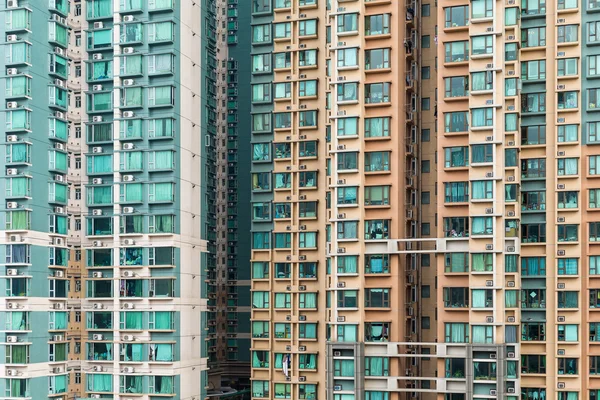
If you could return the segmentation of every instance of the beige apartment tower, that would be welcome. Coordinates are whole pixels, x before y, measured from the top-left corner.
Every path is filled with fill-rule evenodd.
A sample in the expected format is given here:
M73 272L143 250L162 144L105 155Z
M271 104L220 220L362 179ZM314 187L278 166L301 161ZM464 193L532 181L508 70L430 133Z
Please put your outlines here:
M435 397L435 358L436 323L435 255L436 175L436 3L383 0L358 1L277 0L253 2L252 17L252 336L251 357L252 398L334 399L339 400L384 400Z

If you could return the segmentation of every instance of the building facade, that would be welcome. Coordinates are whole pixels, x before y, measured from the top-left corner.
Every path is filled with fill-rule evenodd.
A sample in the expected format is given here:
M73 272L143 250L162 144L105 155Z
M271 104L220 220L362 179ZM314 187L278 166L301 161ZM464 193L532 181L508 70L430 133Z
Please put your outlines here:
M407 3L387 0L361 1L267 0L252 2L252 326L252 398L332 398L338 400L371 399L435 398L436 360L423 354L435 354L435 278L436 156L435 127L436 110L435 35L436 4Z
M2 61L5 107L2 113L5 125L4 194L1 284L5 287L0 313L2 327L0 397L9 399L148 398L163 396L178 399L205 398L207 382L207 272L216 265L216 75L215 3L211 0L129 0L125 1L7 0L0 4L5 55Z
M439 350L438 372L448 393L439 397L451 400L492 397L512 399L597 399L600 393L596 375L598 336L596 264L598 258L596 213L597 117L596 50L597 3L590 1L508 2L481 1L442 3L438 6L439 36L439 89L438 152L439 158L438 234L445 244L438 257L439 341L445 343Z

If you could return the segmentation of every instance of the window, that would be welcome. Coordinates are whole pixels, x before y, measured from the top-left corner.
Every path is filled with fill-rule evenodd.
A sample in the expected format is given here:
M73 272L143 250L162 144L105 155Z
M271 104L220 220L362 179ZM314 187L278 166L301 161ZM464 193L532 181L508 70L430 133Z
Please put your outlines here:
M365 308L390 308L390 296L389 289L371 288L372 289L367 288L365 291Z
M578 31L579 25L561 25L557 27L558 31L558 43L578 42Z
M358 83L344 83L337 85L337 101L341 102L358 101Z
M390 83L385 82L381 83L365 84L365 103L368 104L390 103Z
M509 97L518 95L517 94L517 78L509 78L505 79L505 96Z
M310 20L300 20L299 23L299 36L309 36L316 35L317 33L317 21L316 19L312 19Z
M567 142L574 142L578 141L578 125L573 124L569 125L558 125L558 141L562 143Z
M545 335L546 329L546 324L542 322L536 322L532 323L522 323L521 327L522 337L522 341L545 341L546 339Z
M317 50L303 50L299 52L299 67L306 67L317 66ZM279 61L279 66L275 67L278 68L291 67L290 53L279 53L275 55L277 55L283 59Z
M358 308L358 290L341 290L337 292L337 308Z
M381 172L390 170L390 152L367 152L364 157L365 161L364 162L365 172Z
M469 60L469 41L458 41L454 42L445 43L444 47L445 49L445 59L444 59L446 63L457 62L463 62Z
M525 48L529 47L546 46L546 27L537 27L535 28L522 29L521 34L521 45Z
M561 325L557 325L558 337L558 342L574 342L578 341L578 325L569 324Z
M345 49L337 49L337 66L341 68L354 67L358 67L358 48L347 48Z
M471 145L471 163L488 163L493 162L493 156L494 146L490 144L486 144L482 145Z
M469 237L469 217L449 217L443 219L445 237Z
M252 102L271 102L271 87L269 83L265 83L263 84L256 84L252 85Z
M389 359L386 357L365 357L365 366L364 372L365 376L389 376Z
M252 248L257 250L264 249L269 249L270 247L270 233L268 232L253 232L252 235Z
M463 6L448 7L444 9L445 19L445 28L453 28L465 26L468 26L469 22L469 6Z
M505 61L512 61L517 60L518 56L518 47L517 43L506 43L505 46Z
M374 274L389 273L389 255L385 254L378 255L365 255L365 273L370 274Z
M358 30L358 13L348 13L346 14L341 14L337 16L337 32L340 33L353 32Z
M275 120L274 125L275 125L275 129L279 129L290 128L291 126L291 113L275 113L274 116Z
M591 76L599 76L600 74L600 55L592 55L587 57L587 64L588 74ZM577 65L576 62L575 65Z
M357 193L358 187L339 187L337 190L337 205L352 205L357 204Z
M445 343L469 343L469 323L445 323Z
M546 210L546 191L523 191L521 194L521 199L522 211L527 211Z
M481 18L489 18L493 17L493 0L471 0L472 19Z
M540 15L546 13L546 7L545 0L526 0L522 5L522 9L521 14L525 16L526 15Z
M444 190L445 194L444 201L447 203L454 203L469 202L469 182L444 182Z
M578 93L575 91L570 91L566 92L558 92L558 109L571 109L578 108Z
M495 75L493 71L483 71L481 72L475 72L471 73L472 87L472 91L480 91L493 90L494 86L494 75Z
M365 50L365 69L368 70L383 69L390 68L390 48L385 48L382 49Z
M274 238L274 242L273 247L274 248L282 249L291 248L291 234L287 233L275 233L273 234Z
M341 221L337 223L337 239L357 239L358 221Z
M448 287L443 288L444 308L469 308L469 289L462 287L454 287L450 288Z
M421 108L423 111L428 110L430 110L430 98L428 97L423 97L421 100Z
M455 132L468 132L468 119L467 112L463 111L458 112L453 112L444 114L445 130L446 133Z
M348 118L337 118L337 136L354 136L358 135L358 117L352 117Z
M337 270L339 274L356 274L358 271L357 263L358 265L358 256L337 256Z
M483 127L489 127L493 126L494 112L493 108L477 108L471 110L472 118L471 123L474 128Z
M389 236L389 230L390 220L365 220L365 229L364 236L365 240L376 240L387 239Z
M252 55L252 73L267 73L271 71L271 54L270 53L266 54Z
M590 189L588 193L589 202L588 204L589 208L600 208L600 189Z
M271 42L271 25L269 24L260 25L252 26L252 44L263 44Z
M317 80L309 80L305 81L300 81L299 84L299 96L302 97L316 96L317 94ZM277 91L276 93L276 99L277 97Z
M421 36L421 47L424 48L430 48L430 42L431 37L428 35L425 35Z
M253 8L252 12L255 13L267 13L271 11L271 0L258 0L253 2ZM255 396L258 397L264 397L262 396Z
M428 66L424 66L426 67L421 67L421 78L424 79L430 79L430 67Z
M519 18L519 9L516 7L512 7L510 8L505 8L505 24L506 26L510 26L517 25Z
M358 152L343 152L337 154L337 169L341 171L348 170L356 170L358 167Z
M558 209L571 208L578 208L578 191L559 191L558 194Z
M521 168L522 178L542 178L546 176L546 159L529 159L521 160Z
M600 156L589 156L588 163L589 163L588 168L588 175L596 175L600 174Z
M574 9L578 8L578 0L558 0L558 8L559 10L564 9Z
M253 191L267 191L271 190L271 177L269 173L265 172L263 173L256 173L252 174L252 185Z
M459 97L463 97L468 96L469 92L469 80L468 76L458 76L454 77L444 78L445 84L445 98Z
M468 272L469 266L469 258L468 253L447 253L444 257L445 272L456 273L461 273Z
M546 355L533 355L527 354L529 355L521 355L521 374L546 374Z
M578 175L578 158L558 158L557 161L557 165L558 175L561 176Z
M281 23L277 23L273 24L274 35L274 39L289 39L291 36L291 23L287 22L283 22Z
M390 134L390 117L379 117L377 118L365 118L365 130L364 134L366 138L375 137L388 137Z
M486 181L472 181L472 185L471 198L474 200L493 199L494 195L494 189L493 191L494 182L490 180Z
M276 69L280 69L291 68L291 53L287 52L285 53L275 53L274 56L274 68Z
M274 99L286 99L291 98L291 83L287 82L282 82L284 83L275 83L273 89L274 87Z
M557 291L558 303L558 309L569 308L578 308L578 292L574 291Z
M390 33L390 14L381 14L375 15L365 16L365 34L368 36L388 34Z
M530 224L521 224L521 243L546 243L546 223L532 223Z
M472 217L472 224L471 233L474 235L493 235L493 218L489 217Z
M523 80L541 80L546 79L546 60L537 60L533 61L529 61L521 63L521 76Z
M587 25L587 41L588 43L592 43L599 42L600 40L600 22L596 21L594 22L588 22Z
M478 36L472 37L472 41L471 54L474 56L478 55L493 54L493 47L494 37L490 35L486 35L484 36Z
M472 343L478 343L489 344L493 343L493 326L472 326ZM495 374L495 364L478 362L474 362L474 369L475 379L488 379L489 376ZM488 368L493 369L492 371L487 371ZM492 379L496 379L493 375Z

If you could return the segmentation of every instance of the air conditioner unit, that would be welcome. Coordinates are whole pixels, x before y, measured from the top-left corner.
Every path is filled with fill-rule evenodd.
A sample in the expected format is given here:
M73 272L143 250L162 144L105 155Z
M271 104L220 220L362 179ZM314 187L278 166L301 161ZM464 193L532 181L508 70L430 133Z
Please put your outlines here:
M134 303L124 303L123 306L124 309L134 309L135 307Z
M507 322L512 323L516 322L516 318L512 316L511 316L507 318Z
M340 219L344 219L346 218L346 214L344 213L339 213L341 214L337 214L337 218Z
M13 101L9 102L6 103L6 108L9 109L16 109L18 107L18 103Z
M509 70L508 72L507 70L507 75L510 76L514 76L516 72L513 70Z
M91 393L90 398L101 398L101 395L99 394L92 394Z
M65 340L64 339L63 335L53 335L52 340L56 342L61 341Z
M93 272L93 278L102 278L103 276L103 272Z
M6 339L7 342L10 343L17 343L18 341L18 337L16 336L7 336Z
M337 288L345 288L346 286L345 282L338 282L337 284Z
M306 286L304 285L300 285L299 287L299 291L306 291Z
M18 40L18 39L17 35L11 34L13 35L7 35L6 38L7 42L13 42Z
M131 182L135 181L135 177L132 175L124 175L123 177L123 181L126 182Z
M6 171L6 175L16 175L18 174L18 170L15 168L8 168Z
M560 355L565 355L565 350L563 349L558 349L557 351L557 355L562 356Z
M507 214L508 217L514 217L516 215L515 211L508 211Z
M64 278L64 271L55 271L54 273L54 277L59 278Z
M566 287L565 283L558 283L557 285L557 289L565 289Z
M299 321L306 321L306 316L304 315L300 315L299 317Z
M101 60L103 59L103 55L100 53L95 53L97 54L93 54L93 59L96 60Z
M134 336L132 335L125 335L122 337L123 341L134 341Z
M135 368L133 367L125 367L124 369L123 367L123 372L126 373L133 373L135 372Z
M96 29L103 29L104 27L104 26L103 22L94 22L93 24L93 28Z
M8 135L6 136L7 142L17 142L18 140L18 139L17 135Z
M486 318L486 323L493 323L494 321L494 317L490 316L489 316L487 317ZM492 356L491 354L490 357Z
M101 178L93 178L92 181L93 184L101 184L103 183L103 179Z
M64 81L60 79L55 79L54 83L55 85L60 87L64 87L65 85Z
M64 151L65 149L65 145L62 143L55 143L54 148L58 150Z
M299 346L298 349L300 351L306 351L306 346Z
M6 203L7 209L14 209L18 208L18 203L16 202L8 202Z
M136 242L132 239L125 239L123 242L124 245L134 245L135 243Z
M18 0L7 0L6 4L7 6L7 8L17 8L18 6Z
M134 16L132 15L126 15L123 17L123 21L126 22L130 22L134 21Z
M558 382L557 384L557 388L560 389L564 389L566 388L566 384L563 382Z
M124 143L123 145L123 149L126 150L131 150L135 148L135 144L133 143Z
M12 242L22 242L23 240L22 236L20 235L10 235L9 237L9 241Z
M515 250L515 246L507 246L507 252L515 252L516 248Z
M92 212L93 215L95 216L99 216L103 215L103 210L99 209L94 209Z
M305 261L306 260L306 256L305 255L301 255L297 258L301 261Z
M124 277L134 277L135 275L136 274L132 271L124 271L123 274Z
M342 185L345 184L346 180L345 182L345 179L338 179L337 182L338 185Z
M135 83L136 82L132 79L127 79L123 80L123 85L126 86L133 86Z
M346 253L346 249L344 248L338 248L337 251L338 254L341 254Z
M64 208L62 207L55 207L54 209L54 213L59 214L64 214Z
M286 321L291 321L291 315L286 315Z
M55 117L59 119L66 119L64 113L59 111L56 111L54 114Z
M123 53L126 54L130 54L134 53L134 48L132 47L127 47L123 49Z
M104 368L101 366L94 366L93 368L94 372L100 372L104 371Z
M507 287L514 287L516 286L515 281L507 281Z
M103 90L103 86L98 84L97 85L93 85L93 91L101 91Z
M122 112L124 113L122 114L124 118L131 118L135 116L135 113L131 111L124 111L126 112Z
M340 391L342 390L342 386L340 385L334 385L333 390L336 391Z
M491 27L487 27L486 30L486 32L492 32L494 31L494 27L492 25Z
M92 152L95 153L103 153L103 148L98 146L99 147L93 147Z
M104 309L104 305L101 303L94 303L93 305L93 309Z
M6 71L7 75L17 75L18 73L18 69L16 68L8 68Z
M494 285L494 281L492 280L487 280L485 284L488 287L493 287Z
M490 251L493 250L493 244L486 244L486 250Z
M64 303L56 303L55 305L54 303L53 309L58 310L66 308L64 307Z
M487 172L485 176L487 177L485 178L493 178L494 174L493 172Z
M16 376L18 375L18 371L15 369L7 369L6 371L6 375L9 376Z
M513 141L508 141L507 143L508 144L506 145L510 147L515 146L515 142Z
M485 211L486 214L492 214L494 213L494 209L492 208L486 208Z
M494 69L494 65L493 63L490 63L486 64L486 69Z
M62 368L60 367L55 367L52 369L52 373L57 374L61 373L62 372Z
M59 47L55 47L54 50L55 53L59 55L64 56L65 54L65 50L63 48Z
M557 318L557 322L565 322L566 320L567 319L563 316L558 316Z
M508 176L507 179L508 182L514 182L515 180L515 176Z
M54 180L59 182L63 182L64 181L64 177L65 176L61 175L58 174L54 176Z
M123 211L124 214L130 214L134 212L134 208L132 207L123 207L122 211Z
M511 393L514 394L515 392L515 388L513 387L508 387L507 389L507 393Z
M564 223L566 220L566 218L564 217L557 217L557 222L560 223Z
M565 250L558 250L557 253L558 256L565 256L566 253Z
M342 355L341 352L342 351L334 351L333 354L334 357L340 357Z
M557 154L558 157L561 157L566 155L566 152L564 151L558 151Z

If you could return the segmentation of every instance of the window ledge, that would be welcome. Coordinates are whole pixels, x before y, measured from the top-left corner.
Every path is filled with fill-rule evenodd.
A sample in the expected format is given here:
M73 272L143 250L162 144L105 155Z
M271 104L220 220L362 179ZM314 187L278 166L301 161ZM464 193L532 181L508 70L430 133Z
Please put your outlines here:
M371 40L384 39L391 38L391 33L385 33L381 34L371 35L365 34L365 36L364 37L365 41Z
M469 25L466 25L462 26L458 26L446 27L443 29L444 31L449 33L463 31L468 31L469 29Z
M379 68L377 69L366 69L364 72L366 75L380 73L387 73L392 71L392 69L390 68Z
M358 29L353 31L347 31L337 32L337 36L340 37L344 37L358 35L359 33Z

